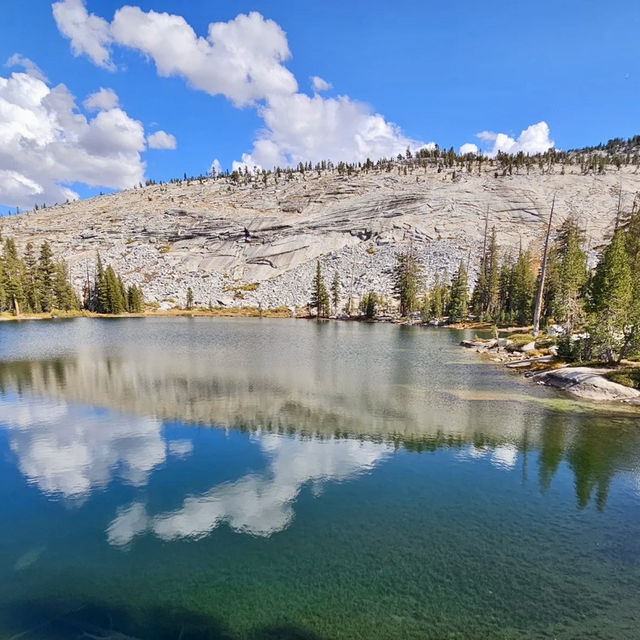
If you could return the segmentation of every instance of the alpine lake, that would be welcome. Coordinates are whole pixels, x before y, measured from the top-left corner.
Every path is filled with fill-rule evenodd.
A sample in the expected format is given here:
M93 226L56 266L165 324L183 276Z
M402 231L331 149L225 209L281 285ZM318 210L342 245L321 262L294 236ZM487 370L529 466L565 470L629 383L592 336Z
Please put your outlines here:
M485 361L458 346L465 332L383 324L253 319L166 318L86 319L0 323L0 639L297 639L640 639L640 412L624 406L579 402Z

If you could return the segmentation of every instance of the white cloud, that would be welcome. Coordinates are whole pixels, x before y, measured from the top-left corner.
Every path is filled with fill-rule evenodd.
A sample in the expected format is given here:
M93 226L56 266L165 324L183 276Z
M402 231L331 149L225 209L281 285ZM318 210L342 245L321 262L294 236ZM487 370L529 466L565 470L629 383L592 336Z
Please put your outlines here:
M182 16L142 11L139 7L125 6L116 12L110 31L115 42L137 50L154 60L159 76L182 76L194 87L213 95L222 94L238 106L246 105L273 95L288 94L297 91L297 83L292 73L281 63L291 56L285 33L274 21L265 19L260 13L241 14L231 21L210 24L207 37L199 37Z
M149 147L153 149L172 150L177 149L177 142L175 136L164 131L160 130L148 136L147 140Z
M461 155L465 155L470 153L473 154L477 154L478 152L478 146L472 143L465 143L460 147L459 152Z
M492 145L484 152L490 157L495 156L499 152L514 154L521 151L526 154L530 154L543 153L554 146L555 142L550 137L550 129L546 122L542 121L538 123L531 125L520 133L517 140L504 133L497 133L489 131L482 131L476 135L479 139Z
M84 102L85 109L86 108L93 111L113 109L119 106L119 99L116 93L111 89L101 88L98 92L91 94Z
M181 76L192 86L213 95L223 94L237 106L252 105L257 107L266 124L250 153L243 155L241 162L234 163L234 167L269 167L323 159L360 161L398 154L409 146L416 148L424 145L406 137L398 127L363 104L345 96L326 99L317 94L312 97L298 92L298 82L284 64L291 55L286 35L279 25L256 12L241 14L229 22L210 23L206 37L199 36L182 16L142 10L138 7L126 6L117 10L112 23L92 21L81 0L65 0L59 3L56 17L60 30L71 39L73 51L86 53L97 65L112 65L107 47L117 44L135 49L153 60L160 76ZM83 44L90 34L80 34L84 26L103 46L98 54ZM315 75L312 80L315 92L327 90L331 85Z
M87 12L84 0L63 0L52 5L53 14L59 30L70 39L73 52L77 56L85 54L97 65L111 70L115 69L115 65L111 62L108 46L111 40L109 24L106 20Z
M267 168L277 165L296 164L301 161L340 160L350 162L363 161L368 157L372 159L404 153L408 146L414 149L424 146L421 142L406 137L398 126L385 120L383 116L375 113L366 105L344 96L333 98L324 98L318 95L312 97L299 93L274 97L260 111L267 127L254 144L253 152L242 159L249 165L254 164Z
M213 177L215 177L221 174L222 174L222 166L218 158L215 158L212 163L210 167L209 172Z
M46 83L48 80L40 68L32 60L17 53L15 53L7 60L6 67L12 67L17 66L21 67L30 75Z
M225 522L234 530L258 536L269 536L286 528L294 517L293 504L303 486L311 483L317 496L323 484L332 481L343 481L371 469L390 453L390 447L376 443L351 440L304 440L272 435L260 436L261 447L270 460L268 468L263 474L249 474L236 481L217 485L203 495L187 497L180 508L154 517L148 515L144 506L137 502L120 511L106 530L109 543L118 546L126 546L137 535L149 530L163 540L203 537Z
M318 76L314 76L310 79L312 80L312 85L313 89L317 92L326 91L332 88L331 83Z
M90 97L86 103L101 110L90 120L80 112L74 98L64 84L52 88L36 74L15 72L8 77L0 77L0 203L30 209L34 204L61 202L78 196L69 186L75 182L116 189L131 187L144 179L145 165L140 154L146 147L143 125L113 104L118 99L115 93L104 90Z

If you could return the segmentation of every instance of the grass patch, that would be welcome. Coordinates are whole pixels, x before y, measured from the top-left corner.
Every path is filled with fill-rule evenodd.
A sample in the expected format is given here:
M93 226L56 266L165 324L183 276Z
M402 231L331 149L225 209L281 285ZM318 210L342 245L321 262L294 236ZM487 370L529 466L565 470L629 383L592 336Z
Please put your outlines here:
M228 285L224 287L224 292L247 292L256 291L259 287L261 283L256 282L240 285Z
M625 367L605 373L605 377L612 381L625 386L640 390L640 368L636 367Z
M534 335L527 333L516 333L508 336L507 335L507 339L513 342L513 347L520 347L524 345L535 341Z

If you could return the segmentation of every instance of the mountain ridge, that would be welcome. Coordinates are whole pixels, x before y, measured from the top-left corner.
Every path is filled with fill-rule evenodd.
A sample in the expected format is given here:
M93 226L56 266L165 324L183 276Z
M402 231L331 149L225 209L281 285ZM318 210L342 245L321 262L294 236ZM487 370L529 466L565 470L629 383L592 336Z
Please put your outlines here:
M463 259L467 261L473 276L482 242L487 214L489 227L496 226L499 242L505 251L515 253L521 246L539 252L552 199L556 197L555 222L574 215L586 230L591 261L613 228L619 206L627 210L640 187L639 166L624 164L598 171L586 171L576 164L550 164L508 174L498 160L485 160L479 171L475 162L447 168L396 163L390 168L369 168L349 173L337 170L297 171L264 177L230 176L155 184L4 218L0 222L1 233L15 238L19 247L49 241L56 255L68 260L73 284L80 292L88 276L92 279L97 251L131 284L142 285L147 300L165 308L185 303L187 288L192 287L196 304L222 306L302 306L307 304L316 260L320 260L326 272L339 271L343 284L343 296L357 298L372 289L387 296L391 291L391 272L396 252L411 244L424 261L426 284L446 269L451 273Z

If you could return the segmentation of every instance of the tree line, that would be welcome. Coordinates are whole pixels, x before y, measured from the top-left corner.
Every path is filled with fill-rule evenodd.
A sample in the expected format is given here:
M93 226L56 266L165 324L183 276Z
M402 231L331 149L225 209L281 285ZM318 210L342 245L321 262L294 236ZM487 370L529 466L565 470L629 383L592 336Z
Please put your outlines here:
M73 286L67 263L61 259L56 259L49 243L44 241L37 251L32 243L27 244L22 255L18 252L14 239L9 237L3 239L0 234L0 312L8 312L18 315L22 313L43 313L55 311L70 311L84 309L107 314L118 314L126 312L141 312L144 308L144 299L142 289L135 285L126 286L121 278L110 265L104 267L101 258L97 254L97 267L92 281L88 276L81 299Z
M544 328L552 324L562 325L565 337L560 340L560 355L571 361L604 360L614 362L640 353L640 211L635 202L629 214L619 213L610 239L602 249L596 268L589 268L585 246L585 232L573 217L566 218L555 231L546 256L534 256L530 250L521 248L516 255L500 250L497 228L486 229L482 250L476 258L479 269L473 288L469 279L469 261L461 260L452 276L446 270L436 274L431 288L424 287L425 277L423 265L414 246L397 254L393 271L393 293L400 317L419 313L423 322L460 322L470 319L497 324L526 326L533 324L536 298L540 292L540 322ZM319 260L312 286L310 306L320 318L339 313L340 275L335 271L330 294L325 284ZM381 296L371 290L360 299L360 314L368 319L376 317ZM344 311L352 312L350 301ZM584 332L580 337L574 335L577 330ZM544 261L544 282L541 265Z

